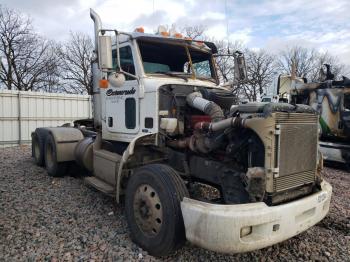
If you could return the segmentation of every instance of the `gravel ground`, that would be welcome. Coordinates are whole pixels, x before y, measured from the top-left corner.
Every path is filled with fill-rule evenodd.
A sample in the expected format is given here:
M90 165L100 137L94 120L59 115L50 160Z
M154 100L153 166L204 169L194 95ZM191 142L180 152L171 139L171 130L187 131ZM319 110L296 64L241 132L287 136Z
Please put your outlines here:
M35 261L39 260L52 261L99 261L103 260L114 261L134 261L138 260L153 261L159 260L149 255L131 242L129 235L122 205L116 205L112 199L93 189L85 186L80 178L76 178L69 176L62 178L54 178L48 177L44 169L35 166L30 156L30 147L0 149L0 261L24 260ZM192 246L188 244L172 256L164 259L170 261L201 261L205 260L258 261L303 261L307 260L330 261L350 261L350 174L344 171L326 168L323 174L333 186L334 193L329 214L324 220L309 230L285 242L257 251L243 254L231 255L220 254Z

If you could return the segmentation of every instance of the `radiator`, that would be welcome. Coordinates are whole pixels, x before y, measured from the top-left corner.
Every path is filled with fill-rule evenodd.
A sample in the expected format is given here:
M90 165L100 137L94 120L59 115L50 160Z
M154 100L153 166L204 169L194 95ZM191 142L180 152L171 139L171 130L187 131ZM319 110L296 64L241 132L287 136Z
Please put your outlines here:
M300 113L276 113L276 130L279 130L275 143L276 168L278 166L278 175L274 177L273 186L275 192L278 192L290 189L307 184L313 183L315 179L317 164L318 119L317 115Z

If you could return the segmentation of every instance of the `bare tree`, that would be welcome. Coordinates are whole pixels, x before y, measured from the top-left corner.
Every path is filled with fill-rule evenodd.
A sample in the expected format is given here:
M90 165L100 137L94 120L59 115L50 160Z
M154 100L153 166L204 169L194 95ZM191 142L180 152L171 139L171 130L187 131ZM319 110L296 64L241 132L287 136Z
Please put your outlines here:
M0 6L0 52L1 62L0 79L7 89L30 90L40 89L46 81L48 76L53 72L57 65L56 60L51 51L51 42L44 39L37 35L33 30L31 22L28 17L22 15L13 10L5 8Z
M324 81L324 65L328 63L331 67L331 71L334 76L335 79L339 79L343 74L346 75L346 68L344 64L340 63L338 58L334 56L332 56L328 51L323 53L318 53L312 72L309 75L309 80L313 81L314 82Z
M272 83L276 74L275 65L275 58L264 50L257 50L257 51L246 49L245 53L247 69L248 81L243 86L246 97L251 101L256 101L263 93L267 91L268 88Z
M293 46L295 47L288 48L280 53L279 60L278 58L277 65L278 69L283 73L292 74L293 69L292 66L294 60L295 71L296 75L300 77L305 77L305 78L309 77L315 66L315 62L318 54L316 50L312 48L312 49L300 46Z
M55 42L51 41L53 42L50 42L50 47L47 52L48 52L48 57L52 58L52 60L47 65L43 73L43 79L42 83L34 90L40 90L48 92L63 92L65 91L62 87L61 75L62 71L60 67L60 60L58 54L59 46L60 45Z
M309 48L298 46L294 46L296 47L289 48L284 51L282 51L277 62L278 69L281 73L292 74L292 66L293 60L295 65L295 70L296 76L303 77L307 78L310 81L323 81L322 76L320 72L322 69L324 64L330 64L332 69L333 74L335 79L339 79L342 74L346 74L346 66L340 63L337 57L330 55L328 51L323 53L318 51L313 48Z
M188 26L181 28L181 32L183 33L185 37L188 37L192 39L197 40L203 37L205 37L204 34L204 33L207 29L207 27L203 25L196 25L192 26Z
M78 93L82 94L88 92L92 86L91 65L93 50L93 44L92 40L88 35L81 33L74 33L70 32L70 39L66 42L60 47L58 52L60 59L60 65L62 72L62 78L64 82L63 86L66 92L71 93Z

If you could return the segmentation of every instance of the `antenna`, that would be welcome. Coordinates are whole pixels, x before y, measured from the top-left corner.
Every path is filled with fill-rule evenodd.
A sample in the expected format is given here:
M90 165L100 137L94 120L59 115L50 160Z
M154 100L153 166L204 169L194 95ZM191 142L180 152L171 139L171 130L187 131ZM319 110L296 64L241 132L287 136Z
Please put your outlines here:
M227 0L225 0L225 12L226 28L226 34L227 46L227 50L228 54L230 54L229 45L229 24L227 12L228 8L227 7Z
M229 30L229 26L227 14L227 8L228 10L227 5L227 0L225 0L225 12L226 26L226 36L228 40Z

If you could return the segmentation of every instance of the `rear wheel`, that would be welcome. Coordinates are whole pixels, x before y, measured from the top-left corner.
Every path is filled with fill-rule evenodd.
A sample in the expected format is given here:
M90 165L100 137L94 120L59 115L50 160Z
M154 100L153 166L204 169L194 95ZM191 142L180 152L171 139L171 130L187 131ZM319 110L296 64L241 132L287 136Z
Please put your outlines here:
M45 146L45 159L46 169L49 175L55 177L64 176L64 174L68 171L69 163L70 162L57 162L57 156L56 145L54 139L52 135L48 135L46 139Z
M139 168L131 177L128 183L126 191L125 206L126 217L131 233L131 237L133 241L154 256L163 256L168 255L180 247L185 241L185 232L182 214L180 204L183 198L188 196L188 191L181 177L171 168L165 165L159 164L153 164Z
M45 164L45 159L44 155L45 147L45 140L48 135L48 130L41 128L37 128L33 134L32 135L32 154L35 160L35 163L39 166L44 166Z

